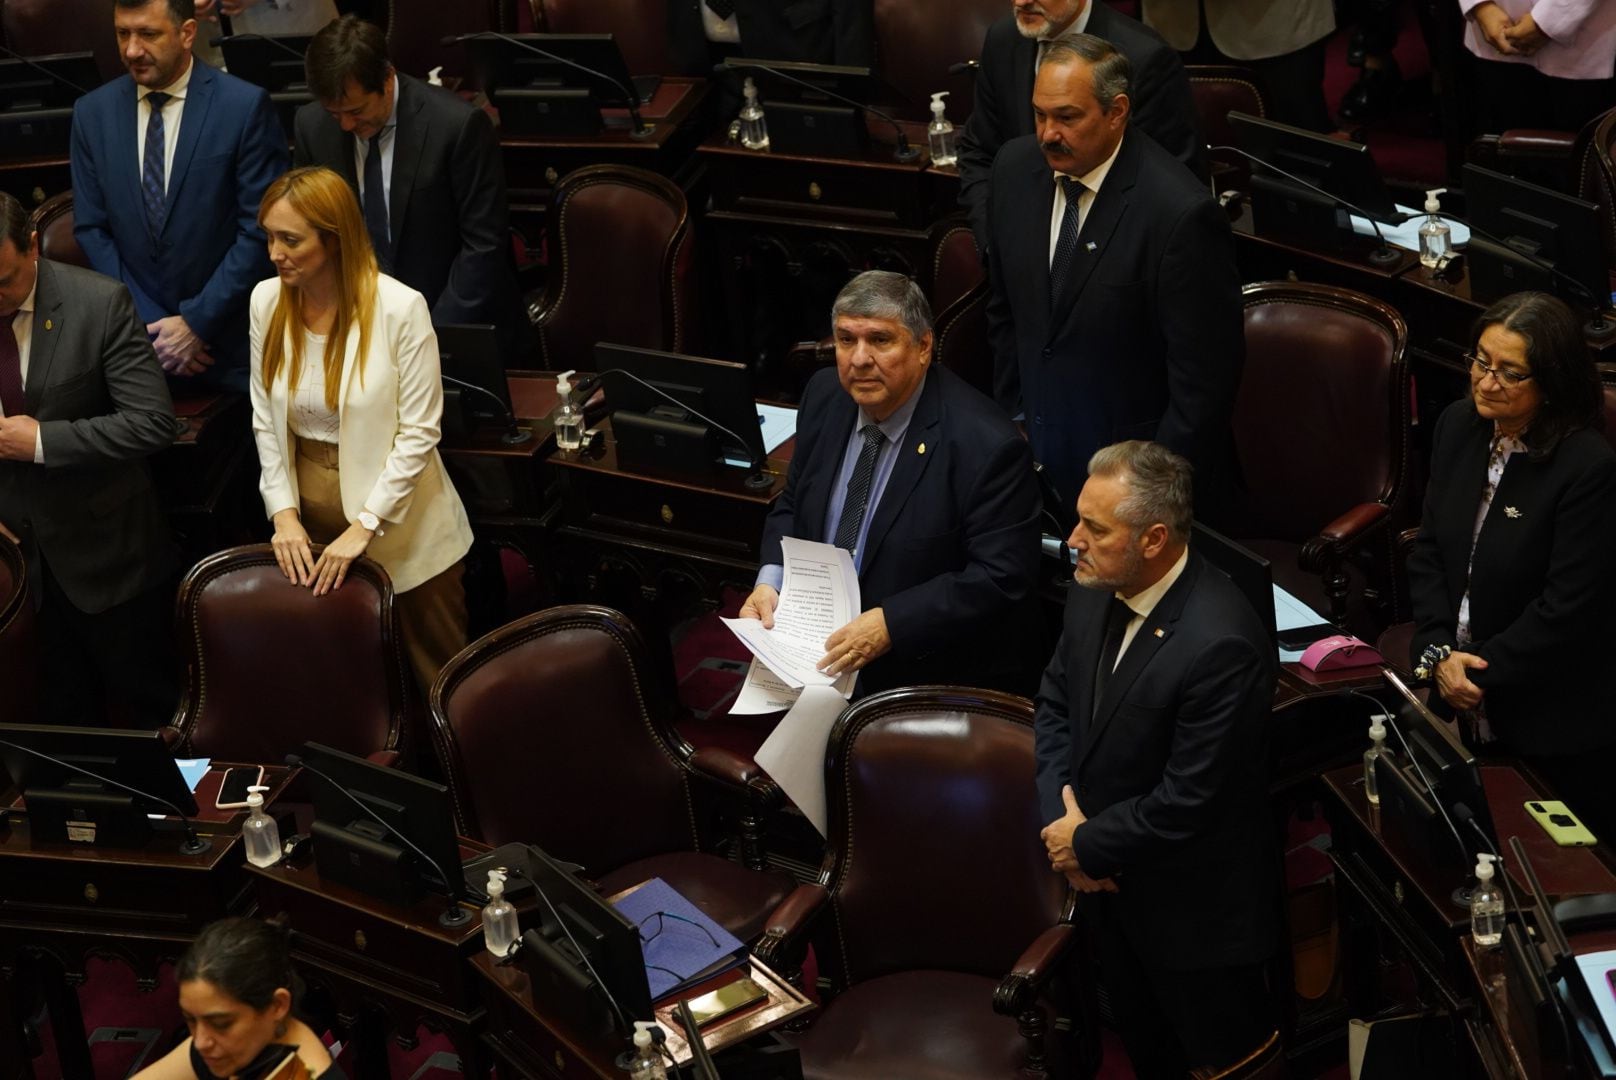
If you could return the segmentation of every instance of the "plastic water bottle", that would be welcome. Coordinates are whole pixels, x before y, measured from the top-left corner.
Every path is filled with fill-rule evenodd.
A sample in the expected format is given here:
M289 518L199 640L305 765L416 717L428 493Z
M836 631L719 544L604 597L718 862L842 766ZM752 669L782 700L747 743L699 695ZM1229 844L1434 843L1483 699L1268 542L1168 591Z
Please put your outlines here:
M946 118L944 98L950 92L945 91L932 94L931 108L934 117L928 127L929 148L931 163L938 166L951 166L956 164L957 156L954 125Z
M498 869L489 872L487 886L489 901L482 913L482 922L487 950L496 957L504 958L521 935L516 910L503 896L506 874Z
M1378 807L1380 800L1375 763L1381 757L1387 758L1389 763L1394 754L1386 744L1385 714L1376 714L1373 718L1369 730L1371 745L1364 755L1365 795L1370 805Z
M758 98L757 90L752 79L749 77L744 80L743 89L744 103L739 115L740 127L739 132L741 144L749 150L766 151L770 149L770 142L765 115Z
M247 860L254 865L262 867L272 866L281 860L283 854L277 825L273 818L264 813L264 794L269 788L262 786L253 786L249 789L248 804L251 814L242 827Z
M1428 269L1436 269L1451 250L1451 229L1441 217L1439 197L1446 189L1428 190L1424 208L1429 216L1419 229L1420 263Z
M1496 947L1500 944L1505 922L1505 903L1503 894L1494 882L1496 856L1485 853L1478 853L1475 873L1477 884L1472 894L1471 905L1472 936L1476 946L1486 948Z
M581 447L583 439L583 418L581 406L573 401L571 377L576 374L574 369L557 376L556 387L559 403L553 417L553 428L558 449L565 450L576 450Z
M667 1074L660 1054L653 1044L653 1038L651 1030L656 1024L637 1020L633 1037L634 1053L629 1066L629 1080L667 1080Z

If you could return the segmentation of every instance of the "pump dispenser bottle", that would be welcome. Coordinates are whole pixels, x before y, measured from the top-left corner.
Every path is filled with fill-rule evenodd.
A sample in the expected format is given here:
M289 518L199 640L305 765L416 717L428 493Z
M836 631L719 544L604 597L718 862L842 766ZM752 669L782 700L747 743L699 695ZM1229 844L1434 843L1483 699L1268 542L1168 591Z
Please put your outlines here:
M264 812L264 793L270 789L263 786L251 786L247 802L251 814L243 826L242 832L247 860L255 866L266 867L276 864L282 857L281 843L276 822Z
M1424 208L1429 216L1419 229L1420 251L1420 261L1423 266L1430 269L1438 268L1451 249L1450 235L1451 231L1446 222L1441 218L1439 196L1445 193L1446 189L1428 190Z
M634 1052L629 1067L629 1080L667 1080L667 1073L658 1051L654 1045L651 1030L656 1024L637 1020L633 1037Z
M743 89L744 103L739 115L740 125L739 136L742 144L747 150L766 151L771 148L765 115L758 98L757 90L753 80L749 77L744 80Z
M582 403L574 402L572 395L573 384L570 379L577 373L574 369L559 374L556 383L558 405L553 415L553 426L557 448L561 450L578 450L582 444L583 422Z
M1473 941L1477 947L1491 948L1500 944L1505 921L1505 905L1503 893L1494 881L1496 856L1485 853L1478 853L1475 871L1477 883L1471 897L1471 913Z
M1386 744L1385 714L1377 714L1371 718L1369 733L1371 741L1370 747L1363 756L1364 768L1365 797L1372 806L1378 806L1380 802L1375 764L1376 760L1381 757L1392 758L1392 751Z
M488 875L487 890L489 901L482 913L482 920L486 949L496 957L504 958L521 935L516 910L503 896L506 874L500 870L491 870Z
M933 118L928 127L929 148L931 163L938 166L952 166L956 164L957 156L954 125L946 118L944 98L950 92L945 91L932 94L931 107Z

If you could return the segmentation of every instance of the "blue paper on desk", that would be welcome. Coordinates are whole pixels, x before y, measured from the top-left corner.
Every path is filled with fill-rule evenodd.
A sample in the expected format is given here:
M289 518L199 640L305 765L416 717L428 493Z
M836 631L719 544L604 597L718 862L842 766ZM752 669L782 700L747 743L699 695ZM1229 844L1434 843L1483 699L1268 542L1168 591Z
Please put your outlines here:
M748 954L745 945L662 880L655 877L613 903L621 915L641 928L641 946L646 965L650 995L653 1002L710 978L743 962Z
M795 435L796 423L796 409L787 407L758 403L756 407L766 456L773 452ZM739 467L747 467L751 462L731 457L725 457L726 463Z

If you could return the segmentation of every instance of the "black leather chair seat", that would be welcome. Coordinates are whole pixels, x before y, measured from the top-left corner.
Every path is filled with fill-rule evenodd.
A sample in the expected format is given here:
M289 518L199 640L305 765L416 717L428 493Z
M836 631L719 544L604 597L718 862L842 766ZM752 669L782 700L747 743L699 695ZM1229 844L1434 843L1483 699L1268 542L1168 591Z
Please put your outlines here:
M997 979L951 971L913 970L862 981L836 997L804 1033L787 1036L802 1052L804 1080L982 1080L993 1077L1018 1077L1026 1056L1026 1045L1013 1018L996 1014L991 1007Z
M605 894L611 895L655 877L660 878L742 941L750 942L759 937L769 916L794 888L795 882L785 874L756 872L716 855L694 852L671 852L634 861L603 876L599 882Z

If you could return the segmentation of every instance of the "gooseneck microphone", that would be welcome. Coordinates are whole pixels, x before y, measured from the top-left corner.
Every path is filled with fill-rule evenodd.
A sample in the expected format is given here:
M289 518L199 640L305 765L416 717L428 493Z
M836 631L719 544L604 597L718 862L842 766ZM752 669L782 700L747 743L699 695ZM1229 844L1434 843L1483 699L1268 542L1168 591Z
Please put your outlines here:
M597 374L597 379L609 374L621 375L647 389L727 435L748 455L751 472L744 482L747 488L755 490L765 490L774 482L764 469L764 458L753 454L748 443L732 430L714 420L631 372L620 368L612 368ZM589 383L587 388L592 391L594 383Z
M621 92L631 119L630 137L637 139L648 139L655 131L654 125L649 125L642 119L638 105L638 94L631 82L627 84L607 74L535 45L512 35L490 30L451 35L442 39L444 46L460 44L470 40L499 40L586 74L611 86Z
M101 783L167 808L182 821L186 836L179 848L180 853L193 856L208 852L212 846L210 841L199 836L195 829L193 819L174 804L168 800L101 775L81 766L9 740L0 739L0 744L88 777Z
M90 92L85 88L80 86L64 77L47 66L43 65L28 57L18 53L0 44L0 54L5 56L45 75L54 82L67 87L82 95Z
M715 66L714 74L740 69L753 69L760 70L845 104L874 115L892 126L897 140L894 152L894 160L905 163L912 162L919 158L920 150L909 142L907 136L899 122L887 112L837 93L762 62L742 57L732 57Z
M1379 224L1374 217L1365 210L1339 196L1238 147L1230 145L1208 145L1208 151L1228 151L1239 155L1254 163L1272 171L1313 192L1324 196L1333 202L1364 217L1373 227L1380 246L1368 256L1370 262L1382 266L1394 264L1401 259L1402 253L1387 242Z
M385 829L435 871L449 895L447 908L438 918L439 926L452 929L464 926L472 919L470 913L460 905L453 894L456 890L451 879L440 864L329 775L321 770L307 763L301 755L289 752L283 759L286 765L303 769L324 781Z
M506 419L507 429L500 437L501 444L508 446L520 445L529 441L532 437L531 432L520 427L512 410L495 394L483 387L440 372L441 379L463 389L471 390L494 402Z

